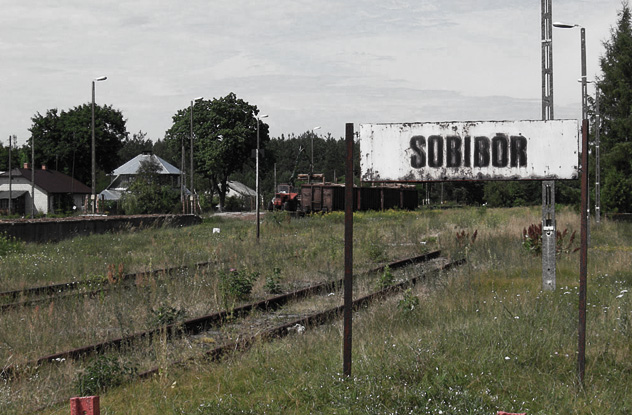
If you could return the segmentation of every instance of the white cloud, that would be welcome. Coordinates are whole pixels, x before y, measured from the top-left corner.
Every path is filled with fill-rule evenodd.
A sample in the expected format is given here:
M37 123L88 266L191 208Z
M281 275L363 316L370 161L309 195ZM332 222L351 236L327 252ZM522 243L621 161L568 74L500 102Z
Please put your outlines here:
M91 0L7 1L0 16L0 50L4 64L0 69L0 134L18 134L20 144L26 141L33 114L52 108L67 109L91 100L90 80L104 74L109 79L97 85L97 101L121 109L128 120L129 132L146 131L151 139L161 138L171 124L171 116L196 96L217 97L233 92L271 115L267 121L273 135L302 132L322 124L321 134L343 135L345 122L376 122L540 118L540 2L519 0L433 0L417 1L395 0L333 1L281 0L274 2L253 2L249 0L191 0L185 3L162 0L134 0L106 3ZM596 74L601 45L615 21L620 0L553 0L554 20L576 21L586 25L590 74ZM554 46L556 116L579 112L579 35L577 31L554 32Z

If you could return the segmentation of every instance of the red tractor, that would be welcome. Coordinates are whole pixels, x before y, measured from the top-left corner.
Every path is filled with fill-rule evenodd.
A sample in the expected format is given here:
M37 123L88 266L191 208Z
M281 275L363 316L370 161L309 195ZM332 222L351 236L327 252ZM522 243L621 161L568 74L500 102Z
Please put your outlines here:
M269 204L268 209L273 210L295 211L300 207L300 202L299 198L300 194L296 192L293 186L289 184L279 184L276 191L275 196Z

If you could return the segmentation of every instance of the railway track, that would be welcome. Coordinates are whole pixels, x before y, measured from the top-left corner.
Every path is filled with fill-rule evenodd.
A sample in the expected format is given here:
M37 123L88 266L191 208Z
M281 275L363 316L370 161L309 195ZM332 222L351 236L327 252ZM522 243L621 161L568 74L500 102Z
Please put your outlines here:
M106 279L102 277L96 277L80 281L75 281L35 287L19 290L0 292L0 312L27 307L31 307L48 303L59 299L70 298L81 296L94 296L110 290L115 287L128 286L134 283L139 277L143 277L176 274L185 271L192 267L186 266L173 267L142 272L124 274L116 276L116 285L112 284ZM213 262L200 262L193 265L197 269L212 266Z
M136 343L144 339L149 339L159 334L170 340L178 335L193 336L208 330L213 327L220 327L228 321L245 316L254 311L273 312L292 301L304 299L322 293L335 291L344 284L342 279L335 281L322 283L234 308L182 321L172 324L90 345L43 356L19 366L7 366L0 369L0 378L9 379L19 377L22 369L27 368L36 368L46 363L57 361L82 359L95 354L118 350L125 346ZM368 273L382 272L387 266L393 270L429 261L440 257L440 251L435 251L395 262L368 271ZM400 289L401 284L388 287L385 291ZM319 317L311 317L308 324L314 324L311 322ZM234 346L240 348L243 344L227 346L229 349ZM219 349L211 354L223 354ZM294 325L302 323L290 321ZM409 280L403 284L412 283ZM415 278L411 281L415 284Z
M74 281L10 291L0 292L0 313L21 308L39 306L61 299L74 298L80 296L88 296L93 297L109 290L131 285L140 277L178 274L187 270L192 267L183 266L160 269L145 272L129 273L116 276L116 284L112 284L101 276L81 281ZM373 269L368 272L382 272L387 266L391 269L396 269L425 260L426 254L393 262ZM214 265L214 262L199 262L194 265L196 270ZM435 251L427 255L435 257L440 256L440 251Z
M214 346L200 351L194 356L147 369L136 374L137 380L149 378L160 373L164 370L175 366L184 367L200 359L211 361L218 361L228 355L245 351L258 342L268 341L322 325L342 317L344 305L339 305L316 311L287 315L279 322L279 314L275 315L275 311L282 311L283 305L295 299L305 298L318 293L327 292L331 296L331 291L342 287L344 281L340 280L317 285L243 306L233 310L235 317L244 317L256 310L263 310L257 318L258 323L255 327L245 318L227 319L226 311L186 321L185 327L193 337L195 331L199 334L215 325L215 332L222 326L228 324L243 325L242 330L236 339L220 342ZM413 277L356 299L352 306L354 310L367 307L373 302L395 294L406 288L438 275L442 272L466 263L464 259L440 264ZM389 268L396 269L437 259L441 260L439 250L430 253L389 264ZM99 351L98 347L89 347L81 352L78 348L68 352L68 359L81 358ZM47 407L56 404L62 405L70 398L57 396L56 402L48 402ZM52 355L38 359L40 365L51 359L64 359ZM177 331L174 325L168 329L162 328L175 334ZM385 267L379 267L368 272L382 272ZM46 407L42 407L35 411L39 412Z

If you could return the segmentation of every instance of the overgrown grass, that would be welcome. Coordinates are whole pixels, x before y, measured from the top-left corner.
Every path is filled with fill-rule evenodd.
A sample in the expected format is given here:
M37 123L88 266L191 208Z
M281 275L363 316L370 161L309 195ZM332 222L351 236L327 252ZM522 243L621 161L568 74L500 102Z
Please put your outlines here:
M373 268L379 260L369 243L379 239L389 260L439 247L452 257L467 256L467 265L354 315L352 378L341 376L342 327L340 322L308 330L303 334L256 346L245 354L237 354L220 363L200 362L187 368L170 368L152 379L111 389L101 395L102 414L162 414L303 413L373 414L377 413L462 414L488 414L500 410L538 414L569 413L574 414L631 413L632 405L632 313L632 254L632 225L605 221L598 227L592 226L589 256L587 365L585 388L577 385L577 295L579 260L578 253L563 253L558 259L557 291L541 292L541 260L522 248L522 230L541 219L539 209L477 209L443 211L364 213L355 215L355 270ZM192 255L216 258L218 268L259 269L262 275L272 275L280 267L282 285L342 277L342 215L334 214L297 220L278 217L263 223L261 244L252 241L252 223L223 223L221 236L200 228L180 231L207 236L207 243L196 243ZM172 301L176 293L157 284L155 290L167 293L159 300L148 294L144 308L161 305L189 311L190 301ZM557 215L558 229L579 230L579 215L563 208ZM208 278L198 274L197 279L212 286L207 293L217 293L217 272L209 271ZM264 292L264 277L254 285L253 296ZM11 392L0 384L0 402ZM67 405L46 413L66 414ZM366 289L375 287L377 278L363 283ZM122 296L111 305L132 301ZM144 247L134 251L139 257L146 255ZM6 335L0 342L5 348L8 340ZM399 306L414 303L414 307Z

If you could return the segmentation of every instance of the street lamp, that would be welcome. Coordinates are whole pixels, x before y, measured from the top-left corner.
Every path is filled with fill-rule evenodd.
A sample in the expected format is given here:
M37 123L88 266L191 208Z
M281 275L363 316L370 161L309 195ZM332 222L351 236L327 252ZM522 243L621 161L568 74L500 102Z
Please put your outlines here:
M260 133L259 135L260 127L260 119L267 118L268 115L257 116L257 136L256 159L256 239L259 243L260 229L260 217L259 194L259 163L260 141Z
M313 132L321 128L322 127L318 126L312 129L311 142L311 159L310 172L309 183L311 183L312 178L313 174L314 160L314 145L313 147L314 141L314 135L316 134Z
M580 28L581 54L582 110L582 148L581 163L582 167L581 184L581 203L580 207L581 231L579 292L578 309L579 307L578 340L578 373L579 383L583 386L584 382L585 366L586 324L587 271L588 222L588 132L587 109L587 92L586 59L585 28L575 24L570 24L555 22L553 26L559 28Z
M91 122L92 120L91 127L92 136L91 145L91 155L92 177L92 192L91 209L93 214L95 213L96 199L96 172L95 141L95 83L99 81L104 81L108 78L106 76L102 76L92 80L92 93Z
M191 213L195 212L194 211L193 186L194 186L193 179L194 168L193 155L193 108L195 103L203 99L203 97L197 97L191 101L190 108L190 176L191 208Z

